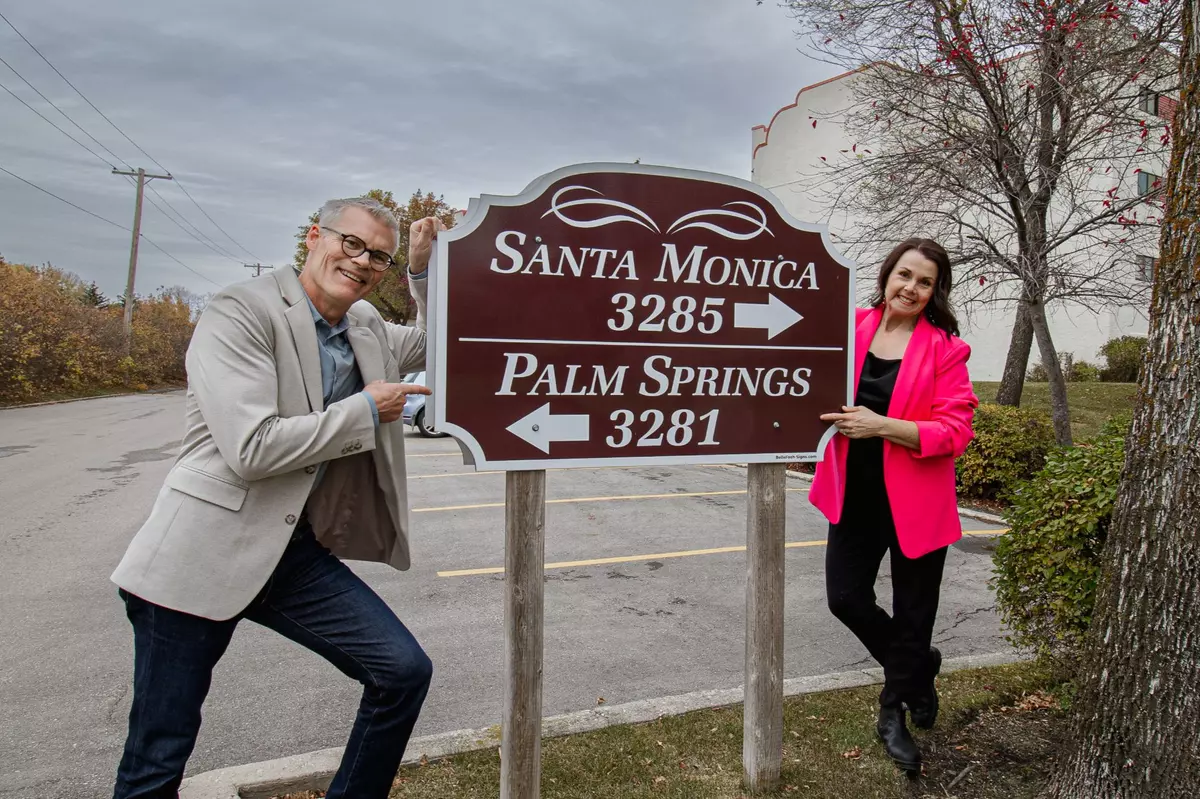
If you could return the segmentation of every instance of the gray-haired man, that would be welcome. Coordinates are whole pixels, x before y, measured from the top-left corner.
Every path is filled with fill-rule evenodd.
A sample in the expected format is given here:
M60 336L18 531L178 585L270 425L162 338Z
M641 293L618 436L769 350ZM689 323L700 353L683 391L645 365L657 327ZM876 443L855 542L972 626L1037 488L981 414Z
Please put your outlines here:
M386 797L428 689L433 669L429 658L387 605L340 561L340 557L381 562L403 570L409 567L407 494L402 424L397 426L407 394L429 390L398 382L402 374L422 368L425 356L425 272L440 222L429 217L412 224L408 267L419 316L415 328L388 324L363 298L380 282L398 245L399 227L391 212L368 197L327 202L305 238L309 253L301 274L286 268L224 290L213 299L199 320L187 356L186 434L151 512L113 575L134 630L134 693L127 740L116 780L115 799L175 797L197 734L212 671L242 618L264 625L316 652L365 687L341 766L328 792L331 799Z

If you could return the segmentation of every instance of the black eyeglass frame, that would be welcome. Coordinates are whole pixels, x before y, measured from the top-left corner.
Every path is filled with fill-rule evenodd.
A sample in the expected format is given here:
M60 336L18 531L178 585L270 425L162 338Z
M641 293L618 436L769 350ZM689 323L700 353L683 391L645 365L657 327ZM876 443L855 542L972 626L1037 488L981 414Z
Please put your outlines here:
M366 251L369 255L368 262L372 269L379 272L384 272L396 265L394 257L383 251L377 250L368 250L364 241L360 238L352 234L346 234L325 226L319 226L321 230L329 232L341 237L342 252L349 258L356 258ZM350 238L356 240L362 246L356 247L349 243ZM375 261L377 257L384 259L382 267L376 265Z

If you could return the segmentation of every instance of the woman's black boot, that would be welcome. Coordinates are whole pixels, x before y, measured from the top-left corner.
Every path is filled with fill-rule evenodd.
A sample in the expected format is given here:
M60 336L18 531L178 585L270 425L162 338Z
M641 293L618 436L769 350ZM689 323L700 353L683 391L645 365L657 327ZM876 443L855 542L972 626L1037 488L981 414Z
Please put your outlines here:
M906 725L903 706L881 706L877 724L877 735L884 744L888 755L901 768L909 772L920 772L922 755Z
M939 703L935 680L940 671L942 663L942 655L936 647L930 647L930 674L928 695L907 703L912 723L920 729L932 729L936 721L939 708Z

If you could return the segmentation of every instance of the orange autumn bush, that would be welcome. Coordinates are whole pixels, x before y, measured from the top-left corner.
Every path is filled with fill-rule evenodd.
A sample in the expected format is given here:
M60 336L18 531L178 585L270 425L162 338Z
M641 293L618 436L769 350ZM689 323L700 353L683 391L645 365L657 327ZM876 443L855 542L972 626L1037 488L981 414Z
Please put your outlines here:
M133 333L130 357L124 355L121 305L96 306L93 289L71 274L51 266L37 267L0 262L0 403L35 401L44 397L60 397L113 388L137 389L185 380L184 356L193 328L190 308L178 292L164 291L135 301Z

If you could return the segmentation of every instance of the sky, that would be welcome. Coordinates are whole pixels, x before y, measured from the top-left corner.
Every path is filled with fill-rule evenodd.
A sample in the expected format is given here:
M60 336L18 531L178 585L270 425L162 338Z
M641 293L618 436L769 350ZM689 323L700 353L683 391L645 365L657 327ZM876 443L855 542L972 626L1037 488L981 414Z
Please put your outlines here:
M243 263L289 264L297 228L324 200L385 188L402 201L418 189L440 194L456 208L481 194L517 194L537 176L570 164L598 161L653 163L749 178L752 126L766 123L801 87L833 75L835 68L806 57L785 10L750 0L474 0L315 3L308 0L190 0L0 0L0 13L137 146L119 133L0 19L0 83L97 154L92 155L0 88L0 167L116 224L94 218L0 172L0 253L12 263L53 264L94 282L111 298L124 293L136 188L110 168L166 168L179 182L150 181L137 272L137 294L176 284L203 294L252 275ZM113 153L107 152L32 90L13 69ZM149 201L184 217L179 227ZM176 259L146 245L149 238Z

